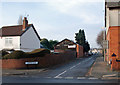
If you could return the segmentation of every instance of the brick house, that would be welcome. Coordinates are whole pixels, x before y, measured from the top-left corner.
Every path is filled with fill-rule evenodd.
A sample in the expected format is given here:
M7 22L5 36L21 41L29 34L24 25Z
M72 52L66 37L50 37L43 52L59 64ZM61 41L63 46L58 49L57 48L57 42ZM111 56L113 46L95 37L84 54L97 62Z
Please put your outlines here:
M120 3L119 3L120 0L116 0L119 2L106 2L108 1L106 0L105 5L105 20L106 34L106 38L108 41L108 48L105 50L107 51L106 54L106 60L110 65L112 70L120 70L120 64L119 59L120 61L120 20L119 22L120 18Z
M40 38L36 30L33 25L34 24L28 24L28 21L26 17L24 17L23 24L23 25L7 26L2 27L0 30L0 35L1 33L0 38L0 50L4 50L2 49L9 50L13 49L16 50L22 50L27 52L28 51L32 51L32 50L40 48Z
M65 39L55 45L54 47L54 51L57 52L63 52L67 50L77 51L76 52L76 57L78 58L83 56L83 46L79 45L76 43L68 39Z

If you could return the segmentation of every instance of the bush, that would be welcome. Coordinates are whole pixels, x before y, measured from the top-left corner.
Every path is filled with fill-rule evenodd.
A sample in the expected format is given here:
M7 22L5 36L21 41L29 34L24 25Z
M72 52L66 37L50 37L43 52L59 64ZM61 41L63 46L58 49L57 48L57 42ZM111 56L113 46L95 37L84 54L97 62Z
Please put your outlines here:
M10 53L6 52L8 51L2 50L0 52L2 55L2 57Z
M3 55L3 59L17 59L26 57L25 53L22 51L15 51L11 53L4 56Z
M49 54L50 52L50 50L42 48L40 49L35 49L35 50L31 52L27 52L28 55L32 57L41 57L45 55L45 54Z
M4 56L3 59L14 59L27 58L39 57L43 57L45 54L49 54L50 52L50 50L46 49L37 49L31 52L27 52L19 51L15 51L11 53Z

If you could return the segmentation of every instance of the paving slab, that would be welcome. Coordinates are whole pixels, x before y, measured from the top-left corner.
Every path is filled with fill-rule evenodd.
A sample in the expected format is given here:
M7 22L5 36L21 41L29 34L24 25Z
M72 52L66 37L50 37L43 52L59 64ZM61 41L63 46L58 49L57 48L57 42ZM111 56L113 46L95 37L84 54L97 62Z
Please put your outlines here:
M105 79L120 79L120 75L119 71L113 71L111 70L109 64L108 66L106 62L105 62L103 57L101 56L102 57L97 57L95 62L94 63L86 76L91 76L96 78Z
M2 75L32 75L39 74L41 71L45 71L45 69L2 69Z

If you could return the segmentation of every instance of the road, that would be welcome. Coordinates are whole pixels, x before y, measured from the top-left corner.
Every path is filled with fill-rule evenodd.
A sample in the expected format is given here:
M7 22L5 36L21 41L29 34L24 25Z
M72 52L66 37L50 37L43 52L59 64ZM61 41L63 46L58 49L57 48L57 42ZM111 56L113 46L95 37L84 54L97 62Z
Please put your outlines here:
M61 65L56 66L43 71L38 74L30 75L15 75L3 76L2 78L2 82L5 83L115 83L118 81L116 80L103 80L98 78L90 77L86 76L86 75L94 62L97 56L98 55L94 55L86 58L81 58L71 61L68 63Z

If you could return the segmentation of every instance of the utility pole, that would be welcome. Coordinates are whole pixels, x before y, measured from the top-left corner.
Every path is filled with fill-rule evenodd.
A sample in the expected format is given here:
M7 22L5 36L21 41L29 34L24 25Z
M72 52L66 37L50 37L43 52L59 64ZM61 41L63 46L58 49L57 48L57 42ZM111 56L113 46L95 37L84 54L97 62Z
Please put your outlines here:
M105 28L103 26L102 30L103 28L103 50L104 54L103 52L104 56L103 55L104 59L105 62L106 58L105 60L106 55L106 46L107 48L106 44L107 46L106 42L107 44L106 39L106 31L104 30Z

